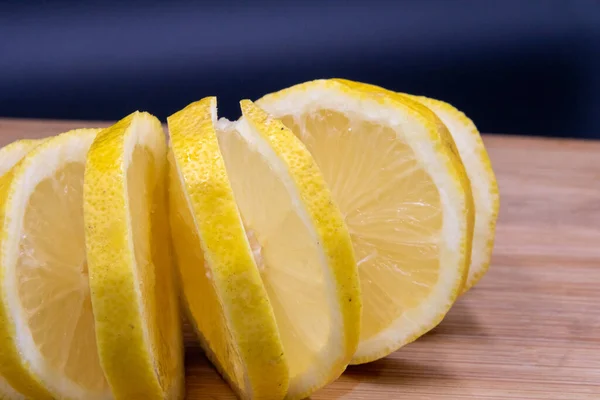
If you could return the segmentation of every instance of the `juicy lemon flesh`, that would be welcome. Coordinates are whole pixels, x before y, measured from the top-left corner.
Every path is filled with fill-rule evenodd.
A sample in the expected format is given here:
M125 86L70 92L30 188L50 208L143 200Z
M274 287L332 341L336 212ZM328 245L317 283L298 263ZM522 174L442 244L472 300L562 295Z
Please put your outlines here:
M169 261L168 238L169 228L166 216L166 202L163 176L159 173L153 153L145 146L135 145L127 171L127 184L132 233L140 293L151 293L143 298L143 314L147 325L152 353L156 355L154 360L158 378L172 377L177 375L179 356L172 352L180 350L170 345L179 341L175 336L180 334L177 329L171 328L179 326L176 300L171 294L174 285L172 266ZM161 382L161 387L168 390L168 386L177 382Z
M197 245L199 241L193 217L184 192L182 188L182 181L178 173L172 153L169 153L169 160L171 215L173 238L179 242L178 262L182 277L186 277L181 283L189 304L187 308L192 315L189 319L195 323L195 329L209 358L234 387L238 393L247 393L245 374L242 360L236 347L234 338L228 329L221 302L217 295L214 282L201 247Z
M43 180L37 185L29 199L26 208L20 242L19 256L16 267L19 295L33 339L42 356L53 370L61 371L71 381L93 391L105 391L107 386L97 353L95 327L89 289L84 238L84 228L82 203L84 163L68 163L50 177Z
M218 133L219 142L230 181L254 256L273 308L289 368L291 382L319 363L317 356L326 343L330 328L325 282L320 250L316 241L294 205L296 201L262 154L250 147L237 131L232 129Z
M356 254L363 296L363 314L361 341L368 340L388 327L408 310L418 306L429 294L439 278L439 260L440 252L438 244L442 226L442 216L439 192L430 176L419 164L411 148L396 138L396 134L391 128L333 110L322 109L316 112L298 116L286 115L281 119L305 144L318 164L346 221Z

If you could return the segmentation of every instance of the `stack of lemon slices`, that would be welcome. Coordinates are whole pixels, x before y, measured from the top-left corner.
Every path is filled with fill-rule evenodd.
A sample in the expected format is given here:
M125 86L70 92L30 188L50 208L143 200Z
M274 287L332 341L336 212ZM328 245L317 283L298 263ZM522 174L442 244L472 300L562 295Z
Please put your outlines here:
M240 399L303 399L339 377L347 367L385 357L438 325L457 298L482 278L490 263L499 198L497 185L483 142L473 123L457 109L441 101L392 92L376 86L336 79L304 83L241 105L242 117L235 122L217 118L217 99L209 97L194 103L168 118L170 145L157 118L138 111L106 129L81 129L38 141L18 141L0 151L0 399L181 399L185 395L180 302L207 355Z

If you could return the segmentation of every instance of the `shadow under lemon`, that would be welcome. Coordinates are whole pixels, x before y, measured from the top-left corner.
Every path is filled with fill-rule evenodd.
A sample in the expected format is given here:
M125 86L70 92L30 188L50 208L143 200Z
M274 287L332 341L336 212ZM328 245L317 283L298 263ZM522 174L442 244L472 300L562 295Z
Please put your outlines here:
M354 398L355 392L365 393L381 390L381 386L394 385L399 396L411 394L413 388L431 385L437 381L450 381L456 378L449 365L439 358L443 354L437 351L455 337L475 336L485 340L489 339L484 328L473 311L477 299L476 288L458 301L440 325L419 339L385 358L364 365L350 366L338 380L315 393L310 399L317 400ZM186 373L187 399L235 400L236 396L205 356L198 343L193 328L185 321L184 330L186 349Z

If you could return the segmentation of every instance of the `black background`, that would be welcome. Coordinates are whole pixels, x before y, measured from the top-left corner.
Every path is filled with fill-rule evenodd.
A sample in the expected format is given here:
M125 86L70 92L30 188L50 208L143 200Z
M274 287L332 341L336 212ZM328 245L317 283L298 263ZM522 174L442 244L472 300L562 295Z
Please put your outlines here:
M297 2L253 0L212 2L158 1L99 2L41 1L0 3L0 116L72 119L115 120L139 108L164 118L189 103L209 95L218 95L220 115L235 119L239 114L237 102L243 98L255 99L266 93L314 78L341 77L382 85L390 89L434 97L451 102L472 117L482 132L600 138L600 0L408 1L311 1Z

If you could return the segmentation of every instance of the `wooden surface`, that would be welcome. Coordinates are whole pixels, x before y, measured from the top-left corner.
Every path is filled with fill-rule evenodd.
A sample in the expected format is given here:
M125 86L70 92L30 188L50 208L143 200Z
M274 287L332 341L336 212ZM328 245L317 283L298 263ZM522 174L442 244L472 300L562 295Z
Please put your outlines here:
M352 367L337 381L315 394L312 399L557 399L600 399L600 142L536 139L501 136L487 137L486 141L500 185L501 207L496 244L491 270L478 286L459 300L441 325L429 334L385 359L364 366ZM234 399L233 394L205 359L192 337L188 334L187 365L188 399ZM100 124L75 122L23 121L0 119L0 146L18 138L47 136L75 127L93 127Z

